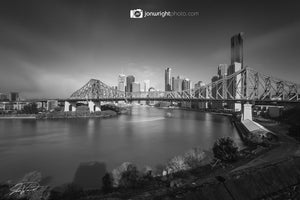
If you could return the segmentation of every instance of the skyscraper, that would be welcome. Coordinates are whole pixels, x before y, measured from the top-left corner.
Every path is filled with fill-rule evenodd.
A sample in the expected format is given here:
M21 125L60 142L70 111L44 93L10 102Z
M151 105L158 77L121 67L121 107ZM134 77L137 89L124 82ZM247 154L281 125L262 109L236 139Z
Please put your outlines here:
M227 68L228 68L227 64L219 64L218 67L218 74L219 78L223 78L227 76Z
M231 38L231 65L232 65L236 62L241 63L242 69L243 67L243 37L244 33L242 32L235 35Z
M130 92L140 92L140 83L138 82L133 82L131 83L132 91Z
M172 91L174 91L174 85L175 77L172 77L171 84L172 84L171 87Z
M126 77L126 92L132 92L132 83L135 82L135 77L132 75L130 75Z
M121 73L118 77L118 90L123 91L125 92L126 80L126 76L122 74Z
M183 80L179 75L178 77L174 79L174 87L173 91L181 92L182 90Z
M192 89L190 87L190 80L186 78L184 78L182 82L182 90L184 91Z
M145 92L149 92L148 91L150 87L150 80L144 80L141 85L141 91Z
M166 68L165 71L165 91L171 91L172 89L171 74L171 68Z

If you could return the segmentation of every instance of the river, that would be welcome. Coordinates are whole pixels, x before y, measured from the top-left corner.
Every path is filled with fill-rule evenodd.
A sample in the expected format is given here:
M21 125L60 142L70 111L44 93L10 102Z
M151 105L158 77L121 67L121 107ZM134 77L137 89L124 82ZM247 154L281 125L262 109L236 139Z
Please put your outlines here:
M23 177L27 173L35 170L39 171L45 176L50 177L49 185L56 185L72 181L75 173L80 163L90 161L100 161L105 163L109 171L126 161L134 163L141 167L147 165L154 167L159 164L166 163L170 158L183 153L194 147L199 146L204 149L209 150L217 138L224 136L229 136L233 138L240 147L242 143L236 130L227 117L213 114L193 111L159 109L150 107L134 106L130 113L113 118L103 119L69 119L47 120L18 119L14 120L0 120L0 182L8 180L16 180Z

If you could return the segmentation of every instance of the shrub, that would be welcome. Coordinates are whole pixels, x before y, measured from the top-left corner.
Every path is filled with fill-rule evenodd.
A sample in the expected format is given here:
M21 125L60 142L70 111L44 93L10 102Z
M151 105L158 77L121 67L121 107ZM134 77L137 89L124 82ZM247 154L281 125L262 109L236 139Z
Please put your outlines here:
M155 166L155 169L153 174L154 176L158 176L162 175L163 171L165 170L166 166L162 164L159 164Z
M103 184L102 189L105 194L106 193L111 192L113 187L113 179L110 173L107 173L103 176L102 181Z
M145 166L141 171L143 177L149 178L152 177L153 171L151 167L149 166Z
M118 187L120 186L120 182L122 178L123 174L124 173L128 171L132 171L137 172L137 170L136 166L128 162L123 163L121 166L120 166L112 171L113 183L113 187ZM123 176L125 176L129 175L127 174L125 175Z
M120 187L125 188L136 188L138 185L139 179L140 179L138 171L136 167L133 167L122 173L121 179L119 185Z
M238 148L234 141L229 137L222 137L224 138L219 138L214 144L213 149L214 157L223 161L231 162L236 160L238 156Z
M201 149L200 147L196 147L186 153L185 153L184 157L184 161L190 168L194 168L200 166L202 166L209 163L212 159L210 153Z
M190 168L185 161L185 158L182 156L176 156L170 160L167 165L166 169L168 174L173 173L180 171L189 169Z

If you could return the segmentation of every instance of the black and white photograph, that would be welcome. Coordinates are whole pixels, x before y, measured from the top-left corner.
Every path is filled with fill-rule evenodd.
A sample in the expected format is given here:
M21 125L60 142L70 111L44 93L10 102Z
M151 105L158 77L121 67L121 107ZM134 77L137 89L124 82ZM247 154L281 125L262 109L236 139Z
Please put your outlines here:
M300 10L300 2L295 0L79 0L0 0L0 200L177 200L300 200Z

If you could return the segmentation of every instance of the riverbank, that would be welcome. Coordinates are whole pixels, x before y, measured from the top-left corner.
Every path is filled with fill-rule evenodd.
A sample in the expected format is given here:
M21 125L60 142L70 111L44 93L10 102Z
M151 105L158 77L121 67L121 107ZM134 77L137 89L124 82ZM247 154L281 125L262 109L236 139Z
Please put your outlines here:
M199 109L183 107L160 107L155 106L156 108L161 109L178 110L194 111L197 112L209 113L218 115L227 116L232 116L233 114L232 112L224 110L208 109Z
M299 190L300 183L299 179L295 178L300 176L299 168L300 166L300 147L298 142L286 135L286 129L278 124L268 124L267 128L280 135L277 143L267 147L259 146L248 147L240 152L241 157L237 162L231 163L220 163L214 166L210 165L206 165L198 168L178 173L171 176L163 177L156 179L145 188L141 189L129 190L116 193L112 193L108 195L100 195L98 199L112 198L121 199L127 198L136 199L229 199L269 199L266 197L273 197L270 199L282 199L282 197L291 197L291 195L297 195ZM294 190L297 185L298 190Z
M36 114L12 114L8 115L0 115L0 120L3 119L36 119Z
M82 112L84 111L76 112L78 111L72 112L73 111L65 112L56 112L42 113L37 115L36 118L37 119L64 119L83 118L106 118L113 117L118 115L117 112L110 110L105 110L103 111L99 111L91 113L88 111Z
M51 112L35 114L18 114L4 115L0 115L0 121L1 119L5 120L20 119L37 119L35 120L42 119L64 119L83 118L105 118L114 117L118 115L119 114L124 114L127 112L123 110L118 113L114 111L110 110L103 110L105 111L100 111L92 113L88 112L90 111L85 112L79 111L81 112L61 112Z

